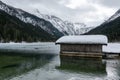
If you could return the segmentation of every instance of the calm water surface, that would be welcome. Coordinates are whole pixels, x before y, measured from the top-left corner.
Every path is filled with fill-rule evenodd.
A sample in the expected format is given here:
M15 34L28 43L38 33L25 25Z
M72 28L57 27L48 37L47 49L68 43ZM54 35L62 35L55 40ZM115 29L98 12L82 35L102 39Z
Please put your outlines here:
M12 52L10 52L6 54L2 52L0 52L0 80L89 80L120 80L120 59L101 59L103 60L97 59L88 59L73 57L61 57L57 54L59 53L53 54L49 54L49 48L50 49L50 53L52 51L51 48L52 46L55 50L55 45L54 47L53 45L49 47L48 48L48 44L44 44L45 50L44 49L43 47L42 51L43 54L31 55L24 55L23 56L24 52L18 55L15 55L17 54L18 54L16 50L16 54L15 54L15 51L13 56L12 54L11 56ZM39 46L33 49L37 49L39 52L38 48ZM56 47L57 48L56 50L58 50L58 47ZM43 52L45 51L45 55ZM56 51L54 50L53 50L54 52ZM28 44L27 46L29 46ZM47 49L47 53L46 51ZM29 54L28 52L27 54Z

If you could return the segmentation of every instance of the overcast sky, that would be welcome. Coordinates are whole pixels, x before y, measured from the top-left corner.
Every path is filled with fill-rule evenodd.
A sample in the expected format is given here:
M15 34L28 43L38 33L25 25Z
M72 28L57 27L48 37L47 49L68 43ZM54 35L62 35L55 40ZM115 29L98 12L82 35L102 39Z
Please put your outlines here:
M33 12L37 9L42 13L44 14L55 15L58 17L59 17L64 20L67 20L73 22L82 22L88 25L89 26L95 26L100 24L105 20L107 19L117 11L120 7L120 0L1 0L4 2L15 7L20 8L24 10L29 12Z

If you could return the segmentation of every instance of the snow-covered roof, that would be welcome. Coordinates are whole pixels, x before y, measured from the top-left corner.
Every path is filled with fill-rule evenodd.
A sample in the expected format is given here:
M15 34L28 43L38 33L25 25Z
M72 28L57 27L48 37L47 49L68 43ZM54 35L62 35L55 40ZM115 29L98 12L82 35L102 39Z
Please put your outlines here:
M106 36L102 35L81 35L77 36L64 36L57 40L56 43L57 44L107 44L108 42L108 40Z

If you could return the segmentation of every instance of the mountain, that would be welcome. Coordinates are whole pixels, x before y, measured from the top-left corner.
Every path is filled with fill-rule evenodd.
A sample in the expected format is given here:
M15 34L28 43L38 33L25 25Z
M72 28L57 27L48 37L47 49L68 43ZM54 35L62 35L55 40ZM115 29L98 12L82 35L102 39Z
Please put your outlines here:
M25 23L20 20L17 18L8 14L5 12L1 10L0 11L0 41L6 42L13 41L18 42L25 41L29 42L38 41L52 41L56 39L57 38L49 34L45 31L43 30L38 26L34 26L28 23Z
M48 41L55 40L64 35L79 35L89 31L90 30L94 28L92 27L86 27L86 25L82 23L74 23L67 21L65 21L61 19L58 17L51 15L42 14L37 10L33 13L29 13L20 9L16 8L13 7L6 4L1 1L0 2L0 10L2 15L0 16L2 17L3 13L5 13L4 17L6 22L7 20L8 19L9 23L8 21L9 24L13 24L15 26L14 24L9 21L9 19L10 17L13 17L10 19L11 21L11 19L15 22L13 23L17 23L16 27L22 27L22 29L21 28L17 28L17 29L19 32L21 34L23 33L24 34L22 31L26 32L25 34L28 36L30 36L30 38L38 36L37 37L35 40L39 39L38 40L40 41L43 40L47 41L48 39ZM14 31L13 30L15 28L16 31L16 28L14 27L11 27L12 29L13 34L15 35ZM2 31L0 36L2 40L3 36L1 35L5 35L7 34L2 34ZM9 29L10 29L8 24L7 25L8 30ZM28 27L28 23L30 26L32 27ZM6 18L6 16L10 16L9 17L9 18L8 17ZM2 26L2 27L6 24L0 26ZM7 32L7 29L6 30L5 32ZM25 30L21 30L23 29L25 29ZM2 22L2 18L1 19ZM9 36L11 36L10 34ZM17 20L14 20L15 19ZM17 21L19 22L16 22ZM25 25L22 25L23 24ZM4 29L5 31L5 28ZM30 30L31 29L33 30Z
M62 33L65 35L79 35L85 33L94 28L95 27L88 27L83 23L74 23L67 21L65 21L63 20L58 17L51 15L41 14L39 10L37 9L32 12L32 13L40 18L42 18L46 20L47 21L48 21L53 24L55 28L56 28Z
M0 2L0 10L2 10L12 16L14 16L21 20L22 21L26 23L32 24L34 26L38 26L39 27L48 33L58 38L59 37L64 35L57 29L48 21L45 20L41 18L39 18L36 16L27 12L23 11L23 10L12 7L6 4L1 1Z
M120 8L116 13L109 18L105 23L108 23L118 18L119 16L120 18Z
M87 33L85 34L102 34L107 35L110 41L120 41L120 10L117 11L117 12L106 21L99 26L95 28Z
M5 41L3 42L14 41L18 42L23 41L31 41L29 42L34 41L51 41L55 40L61 36L63 36L63 34L56 29L51 23L43 19L39 18L38 17L24 11L20 9L15 8L7 5L0 1L0 40Z

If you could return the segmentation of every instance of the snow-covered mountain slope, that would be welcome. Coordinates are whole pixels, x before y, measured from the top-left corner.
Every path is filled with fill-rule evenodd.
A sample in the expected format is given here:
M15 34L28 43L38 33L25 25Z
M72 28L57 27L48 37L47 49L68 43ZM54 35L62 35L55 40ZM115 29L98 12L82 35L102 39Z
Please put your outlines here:
M54 36L58 36L59 37L65 35L77 35L85 33L94 28L93 26L93 28L89 27L86 27L86 25L82 23L74 23L67 21L65 21L61 19L58 17L51 15L41 14L37 9L31 14L20 9L12 7L6 4L1 1L0 2L0 10L2 10L9 14L9 15L14 16L18 18L22 21L26 23L29 23L33 25L41 28L45 31Z
M58 36L59 37L63 35L60 31L59 33L59 29L58 31L50 22L43 19L39 18L36 16L27 12L23 11L23 10L12 7L6 4L1 1L0 2L0 10L2 10L12 16L14 16L18 18L22 21L26 23L29 23L37 27L39 27L43 29L45 31L52 35Z
M65 35L68 35L66 34L71 35L77 35L85 33L89 31L95 27L85 27L87 26L83 23L74 23L67 21L65 21L55 16L51 15L49 15L41 14L37 8L33 13L34 14L39 17L44 19L50 22L61 32Z
M119 42L120 40L120 10L117 11L117 12L106 21L100 25L95 28L91 30L87 33L85 34L99 34L106 35L108 37L109 41L115 42Z
M20 42L24 41L28 42L43 41L54 41L59 37L55 37L55 36L48 33L41 28L36 26L31 25L33 24L26 23L17 18L18 17L12 16L2 10L0 10L0 42L11 42L9 41Z
M120 8L115 14L108 19L105 23L111 22L112 21L119 17L120 17Z

